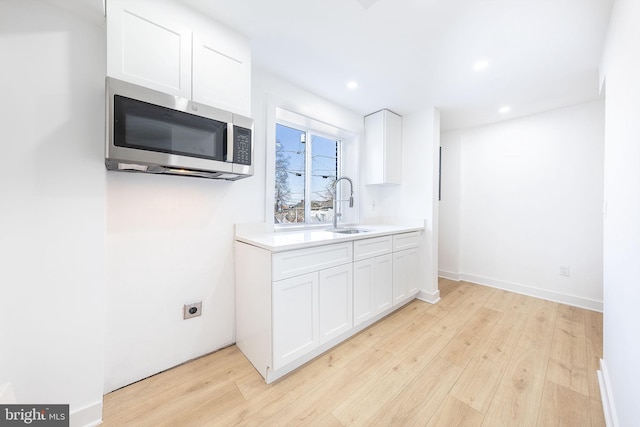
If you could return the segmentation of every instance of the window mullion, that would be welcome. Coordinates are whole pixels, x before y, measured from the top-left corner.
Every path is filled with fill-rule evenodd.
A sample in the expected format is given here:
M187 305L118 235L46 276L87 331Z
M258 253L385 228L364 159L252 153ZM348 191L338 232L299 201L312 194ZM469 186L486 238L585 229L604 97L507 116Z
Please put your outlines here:
M339 148L340 146L338 141L336 147L336 172L335 181L342 176L342 171L341 156L338 155ZM334 187L335 191L333 196L337 201L342 199L342 185L337 185ZM336 206L336 212L332 213L335 215L338 213L342 214L343 208L340 202L334 202L334 206ZM344 217L342 217L342 221L344 221Z
M305 161L305 193L304 197L305 203L304 202L305 214L305 223L310 225L311 221L311 201L312 197L311 190L312 174L311 176L312 168L312 136L309 130L307 130L306 133Z

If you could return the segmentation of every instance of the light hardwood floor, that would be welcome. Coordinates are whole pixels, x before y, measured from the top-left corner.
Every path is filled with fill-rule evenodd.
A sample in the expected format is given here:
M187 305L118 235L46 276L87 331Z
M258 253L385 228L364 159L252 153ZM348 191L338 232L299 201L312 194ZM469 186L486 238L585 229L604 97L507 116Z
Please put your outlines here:
M393 425L458 426L605 426L596 372L602 353L602 314L477 285L440 279L441 302L433 305L417 300L273 384L267 385L235 345L108 394L104 402L104 426L300 426L389 426Z

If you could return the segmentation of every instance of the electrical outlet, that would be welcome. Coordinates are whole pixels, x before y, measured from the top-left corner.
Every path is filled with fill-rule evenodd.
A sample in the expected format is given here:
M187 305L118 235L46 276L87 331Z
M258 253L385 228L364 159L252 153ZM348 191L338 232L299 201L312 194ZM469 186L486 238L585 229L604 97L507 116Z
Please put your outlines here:
M560 268L559 272L560 276L570 277L570 267L567 265L561 265Z
M183 319L189 319L191 318L200 316L202 312L202 301L190 304L185 304L183 308Z

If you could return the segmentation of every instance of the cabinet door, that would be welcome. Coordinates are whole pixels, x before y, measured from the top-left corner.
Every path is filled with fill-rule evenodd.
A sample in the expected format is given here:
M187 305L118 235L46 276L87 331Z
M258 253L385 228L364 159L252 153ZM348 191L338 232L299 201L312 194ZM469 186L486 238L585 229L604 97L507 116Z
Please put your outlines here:
M392 287L393 305L395 306L406 298L407 294L407 257L403 251L393 253L393 274Z
M319 318L320 344L324 343L352 328L353 322L352 312L353 308L352 302L353 298L352 264L348 264L319 271Z
M392 255L390 254L385 255L374 258L374 270L373 293L373 302L374 314L378 314L392 306L393 298L392 284L393 280Z
M247 116L251 116L251 59L250 50L246 43L241 42L221 32L209 34L194 34L193 41L193 100L199 102Z
M191 98L191 30L180 24L181 20L175 16L178 12L169 2L159 2L110 0L107 10L107 75L119 79L174 95Z
M419 275L420 271L419 258L419 250L420 249L416 248L406 250L406 262L407 278L406 276L407 284L407 291L408 295L414 295L418 293L419 289Z
M393 278L392 269L392 254L388 254L360 261L354 263L354 327L391 307L393 299L392 292L392 282Z
M375 313L374 304L374 289L373 285L375 276L374 271L374 258L371 258L354 262L353 267L353 307L354 326L358 325L372 317Z
M318 318L318 273L312 273L275 282L273 282L272 309L273 322L273 369L276 370L310 351L318 346L319 339Z
M391 111L386 110L382 110L365 117L365 161L366 184L400 184L402 180L402 169L401 160L402 147L401 143L402 137L402 118Z
M397 305L405 300L410 296L418 292L419 258L419 248L414 248L393 253L393 305Z

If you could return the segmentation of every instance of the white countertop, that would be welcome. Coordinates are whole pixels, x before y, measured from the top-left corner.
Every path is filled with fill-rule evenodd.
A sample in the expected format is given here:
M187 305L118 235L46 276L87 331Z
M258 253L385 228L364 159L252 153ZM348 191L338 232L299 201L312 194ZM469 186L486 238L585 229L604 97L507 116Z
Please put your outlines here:
M340 228L358 228L370 231L356 234L340 234L321 229L301 229L293 231L267 231L263 225L255 226L236 226L236 240L274 252L305 248L329 244L345 242L400 233L425 230L423 225L387 225L365 224L356 226L346 226Z

